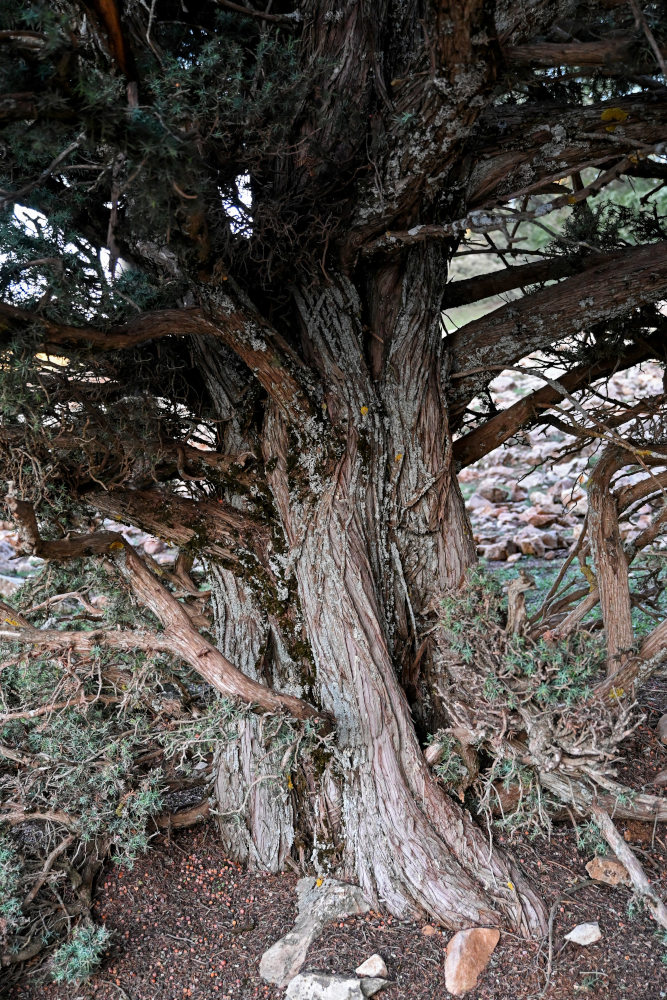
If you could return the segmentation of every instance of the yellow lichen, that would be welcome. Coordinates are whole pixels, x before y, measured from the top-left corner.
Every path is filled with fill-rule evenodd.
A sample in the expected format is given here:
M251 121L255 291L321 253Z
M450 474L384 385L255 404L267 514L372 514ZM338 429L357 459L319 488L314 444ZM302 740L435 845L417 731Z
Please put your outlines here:
M603 110L600 117L603 122L623 122L627 120L628 116L628 112L621 108L615 107L607 108Z

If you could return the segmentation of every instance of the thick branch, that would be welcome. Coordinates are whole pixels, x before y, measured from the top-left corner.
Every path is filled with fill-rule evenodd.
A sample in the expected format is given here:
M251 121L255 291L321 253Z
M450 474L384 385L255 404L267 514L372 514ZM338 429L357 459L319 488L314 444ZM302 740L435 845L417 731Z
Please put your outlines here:
M468 182L468 203L470 207L487 206L542 190L548 185L588 166L604 170L614 169L627 173L664 142L667 107L663 94L614 98L604 103L574 107L565 107L555 102L531 102L513 107L493 108L486 112L474 141L474 167ZM618 162L629 155L631 160L615 168L613 158Z
M589 510L589 534L595 565L607 646L607 672L609 676L618 669L621 657L628 654L634 639L627 559L624 552L619 529L616 499L610 488L611 477L628 462L629 455L618 447L610 446L605 449L590 478L588 490Z
M102 531L89 536L74 536L54 542L42 541L39 536L34 513L28 504L21 501L12 501L12 510L19 523L23 545L33 544L33 550L52 558L56 546L59 558L68 558L91 553L105 554L114 559L138 601L156 615L163 625L164 636L96 630L97 645L104 644L109 635L108 644L118 648L162 649L180 657L217 690L226 696L258 705L270 711L285 710L297 718L303 719L316 716L317 712L312 706L293 696L279 694L245 676L214 646L199 634L186 610L152 574L145 563L120 534ZM92 632L63 633L56 631L46 637L46 644L68 645L80 651L90 652L95 643L91 642ZM0 633L6 638L43 645L45 633L26 626L16 617L13 631Z
M667 472L658 472L637 483L618 491L616 502L619 515L639 500L644 499L659 491L664 492L667 488ZM562 639L573 633L589 612L597 605L599 598L599 591L596 585L587 595L580 605L568 614L552 631L553 638ZM654 540L662 523L663 517L662 512L626 549L626 558L630 566L639 551ZM573 598L579 599L580 593L564 600L565 606L572 603Z
M114 326L105 331L89 327L78 327L54 322L36 313L0 302L0 334L11 334L22 331L29 327L36 327L44 332L43 347L84 344L103 350L120 350L130 348L147 341L156 340L166 336L181 336L190 334L217 335L215 327L205 319L200 309L168 309L142 314L124 324Z
M301 422L311 413L311 407L293 372L298 366L298 359L275 330L266 324L247 301L240 305L227 294L211 287L204 297L209 300L206 312L199 308L162 310L141 315L125 324L111 328L107 331L56 323L38 314L0 302L0 334L20 332L33 325L44 330L43 348L72 344L85 344L104 350L126 349L148 341L172 335L204 335L219 338L238 355L251 370L268 393L291 419Z
M458 468L466 467L501 445L519 431L538 424L543 413L562 399L564 394L554 385L545 385L505 409L453 443L453 455ZM625 353L614 358L609 358L590 364L579 366L558 379L558 383L569 393L575 392L618 371L638 363L652 355L648 341L639 345L634 345Z
M116 490L86 495L86 500L101 513L124 523L130 523L156 536L167 539L180 547L196 544L201 551L218 559L238 563L242 550L251 551L268 571L270 532L266 524L226 503L206 500L195 501L159 490Z
M524 297L464 326L447 338L446 343L452 357L450 405L454 415L460 415L470 399L491 380L500 365L509 367L535 350L544 348L605 320L610 320L636 307L656 300L667 291L667 243L656 243L631 248L589 271Z
M238 289L234 289L235 294L243 298L241 309L227 292L213 283L199 289L200 298L204 300L207 314L218 329L222 340L250 369L269 395L280 408L291 424L303 425L304 420L312 416L312 408L296 373L302 363L276 331L259 315Z
M613 254L594 253L586 256L577 255L540 260L519 266L509 267L446 284L443 308L453 308L479 301L511 290L575 275L613 259Z
M599 66L608 67L620 64L632 64L633 69L652 67L650 58L642 51L640 38L624 34L618 37L603 38L592 42L566 42L562 43L534 42L504 48L503 53L509 66L522 66L529 65L546 67L569 66Z

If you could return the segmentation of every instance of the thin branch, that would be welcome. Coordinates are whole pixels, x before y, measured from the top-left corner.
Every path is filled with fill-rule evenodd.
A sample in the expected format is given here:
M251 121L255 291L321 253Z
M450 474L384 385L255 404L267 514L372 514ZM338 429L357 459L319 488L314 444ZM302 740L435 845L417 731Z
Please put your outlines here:
M629 0L630 6L633 12L637 26L642 30L655 56L663 77L667 78L667 66L664 53L659 46L644 14L636 0Z
M21 200L27 194L35 188L40 186L58 167L68 156L78 148L86 137L84 132L79 135L76 140L58 154L48 166L40 173L38 177L31 181L18 190L13 192L0 191L0 209Z

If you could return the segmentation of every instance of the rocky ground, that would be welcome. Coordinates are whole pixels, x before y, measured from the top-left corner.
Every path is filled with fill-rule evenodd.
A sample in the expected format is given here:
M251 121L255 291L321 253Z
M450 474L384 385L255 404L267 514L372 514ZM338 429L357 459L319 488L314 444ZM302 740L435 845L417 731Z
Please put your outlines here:
M590 471L590 460L596 450L591 445L572 455L573 439L551 427L527 431L510 447L502 448L461 472L459 478L473 526L478 555L492 562L520 563L525 556L551 561L563 556L574 538L581 532L587 506L584 484ZM643 396L657 395L663 391L663 368L656 364L648 363L615 376L609 383L609 397L630 404ZM504 374L492 383L492 397L499 409L505 409L519 398L542 384L535 376L517 374ZM649 507L637 511L631 523L621 528L625 538L632 538L649 524ZM625 485L643 476L625 476Z
M279 1000L286 991L265 982L258 973L261 956L295 921L297 872L271 876L246 871L223 856L211 824L154 841L153 850L130 870L111 865L99 883L94 916L112 932L112 944L97 975L76 987L54 985L43 968L30 969L22 987L12 987L11 1000L163 1000L190 997L206 1000ZM667 999L667 940L662 944L648 915L636 909L629 888L590 879L586 866L595 856L595 843L579 839L570 822L555 826L551 839L528 840L520 835L511 847L552 908L552 963L549 971L548 942L528 943L504 933L476 987L467 995L477 1000L569 1000L578 997ZM582 528L587 499L582 485L591 452L561 457L569 444L553 429L527 433L521 441L464 471L460 478L480 554L494 571L513 576L516 564L552 570ZM373 954L381 955L387 969L386 1000L428 1000L450 996L445 987L445 948L451 935L427 924L406 923L371 912L330 922L308 951L304 968L355 977L354 970ZM654 776L667 767L667 748L655 732L658 720L667 710L666 682L653 679L641 694L646 722L632 735L621 769L623 780L655 793ZM636 850L656 890L667 896L667 830L628 822L619 827ZM8 524L0 534L0 584L10 593L25 575L35 572L38 560L15 558L13 530ZM623 401L662 391L662 370L653 364L613 380L612 392ZM502 409L526 391L531 377L504 375L494 383L495 400ZM176 554L164 543L131 530L128 537L160 562L169 562ZM598 922L601 938L583 947L564 938L576 924ZM647 511L640 510L625 530L629 536L646 525Z

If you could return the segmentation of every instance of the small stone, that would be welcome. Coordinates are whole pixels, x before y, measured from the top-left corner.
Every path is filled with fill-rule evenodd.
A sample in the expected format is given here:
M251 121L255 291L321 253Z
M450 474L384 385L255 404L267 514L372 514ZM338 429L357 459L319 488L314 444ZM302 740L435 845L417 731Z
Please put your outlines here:
M667 786L667 769L662 769L653 779L653 784L658 786L663 787Z
M555 533L544 531L540 533L539 537L546 549L556 549L558 546L558 537Z
M491 512L492 508L488 501L482 497L479 493L473 493L466 502L466 508L469 510L477 510L479 512L487 510Z
M568 940L581 946L586 946L594 943L600 940L602 935L597 921L578 924L568 933L564 935L565 940Z
M614 858L597 856L590 861L585 866L590 878L604 882L610 885L617 885L619 884L630 885L630 879L627 871L625 867L621 862Z
M494 504L499 504L506 503L510 497L510 490L506 487L501 487L492 482L487 481L482 483L477 489L477 494L486 500Z
M421 932L425 937L429 937L434 936L438 934L438 929L432 925L428 924L422 928Z
M659 739L665 744L667 744L667 714L663 714L659 720L656 729L656 733Z
M531 555L540 558L544 557L546 549L540 537L536 535L520 538L516 536L515 541L524 555Z
M475 987L481 974L486 967L500 937L500 931L496 928L473 928L457 932L448 943L446 950L445 973L445 984L448 991L456 996L462 995Z
M363 1000L374 995L386 985L386 980L374 978L360 980L346 976L317 973L303 973L296 976L290 981L285 996L285 1000Z
M552 525L559 518L559 513L542 512L535 508L529 508L520 515L520 519L534 527L540 528Z
M358 976L364 977L387 978L388 972L385 963L381 956L376 953L369 958L354 970Z
M492 561L503 561L507 560L508 554L506 545L502 543L480 546L481 550L481 555L486 559Z

